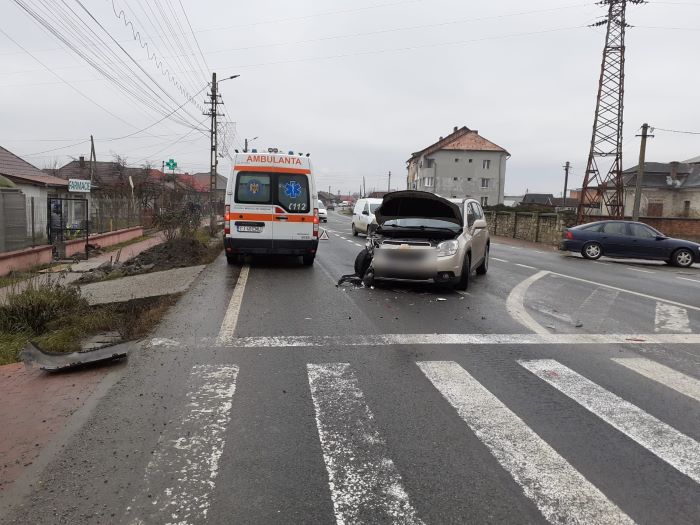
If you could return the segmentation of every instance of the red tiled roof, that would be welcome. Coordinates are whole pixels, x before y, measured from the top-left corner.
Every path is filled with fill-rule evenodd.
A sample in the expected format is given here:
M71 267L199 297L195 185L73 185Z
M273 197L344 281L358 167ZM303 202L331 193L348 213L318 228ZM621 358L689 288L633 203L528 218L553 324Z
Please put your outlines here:
M67 181L44 173L34 166L2 147L0 147L0 174L14 182L23 182L39 186L62 187L67 187Z
M432 145L418 152L413 153L411 159L431 154L437 151L444 150L475 151L491 151L508 153L505 149L479 135L477 130L471 130L464 125L462 128L456 129L448 136L441 139Z

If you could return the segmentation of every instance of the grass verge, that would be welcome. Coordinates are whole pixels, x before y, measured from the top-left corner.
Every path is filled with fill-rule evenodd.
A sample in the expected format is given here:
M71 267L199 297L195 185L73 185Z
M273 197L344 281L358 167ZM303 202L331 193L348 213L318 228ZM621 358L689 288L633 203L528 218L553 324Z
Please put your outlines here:
M89 306L77 288L53 283L31 285L21 292L10 296L5 304L0 305L0 365L17 362L21 350L30 340L43 350L51 352L73 352L81 349L81 343L91 336L105 332L118 332L124 341L138 339L148 334L177 300L179 296L169 296L131 301L126 303L95 306Z

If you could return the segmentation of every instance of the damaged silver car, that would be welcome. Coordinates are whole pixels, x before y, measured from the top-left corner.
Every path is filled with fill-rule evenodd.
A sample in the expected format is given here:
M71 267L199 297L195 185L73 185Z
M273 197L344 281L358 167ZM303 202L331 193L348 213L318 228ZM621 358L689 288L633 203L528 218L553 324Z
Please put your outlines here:
M471 272L482 275L487 272L490 242L489 234L481 205L475 199L449 200L428 192L408 190L388 193L375 213L377 224L369 234L366 247L357 257L355 263L355 271L367 285L376 279L434 283L450 285L459 290L467 290Z

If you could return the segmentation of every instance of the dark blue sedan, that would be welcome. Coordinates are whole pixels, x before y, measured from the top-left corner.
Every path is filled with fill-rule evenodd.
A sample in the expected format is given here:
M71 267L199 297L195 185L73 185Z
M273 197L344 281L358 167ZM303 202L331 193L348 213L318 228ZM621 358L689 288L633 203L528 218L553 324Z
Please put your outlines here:
M700 260L700 244L685 240L670 238L658 231L643 223L630 221L600 221L576 226L565 230L563 239L560 244L560 250L581 253L585 258L595 260L602 256L641 259L662 260L671 265L682 267L690 267L695 261Z

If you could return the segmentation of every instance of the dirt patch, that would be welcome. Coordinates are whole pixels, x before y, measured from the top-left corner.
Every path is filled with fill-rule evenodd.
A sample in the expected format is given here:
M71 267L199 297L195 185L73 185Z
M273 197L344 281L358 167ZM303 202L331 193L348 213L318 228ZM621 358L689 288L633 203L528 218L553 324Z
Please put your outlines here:
M189 266L203 264L206 260L209 253L209 248L197 239L175 239L153 247L143 252L133 259L125 263L124 266L136 265L147 266L153 265L151 271L160 271Z
M198 238L177 238L155 246L144 251L135 257L123 263L119 262L107 262L95 269L85 273L76 283L82 284L115 279L127 276L161 271L210 263L217 257L223 247L219 237L209 238L208 235L203 237L198 235Z

